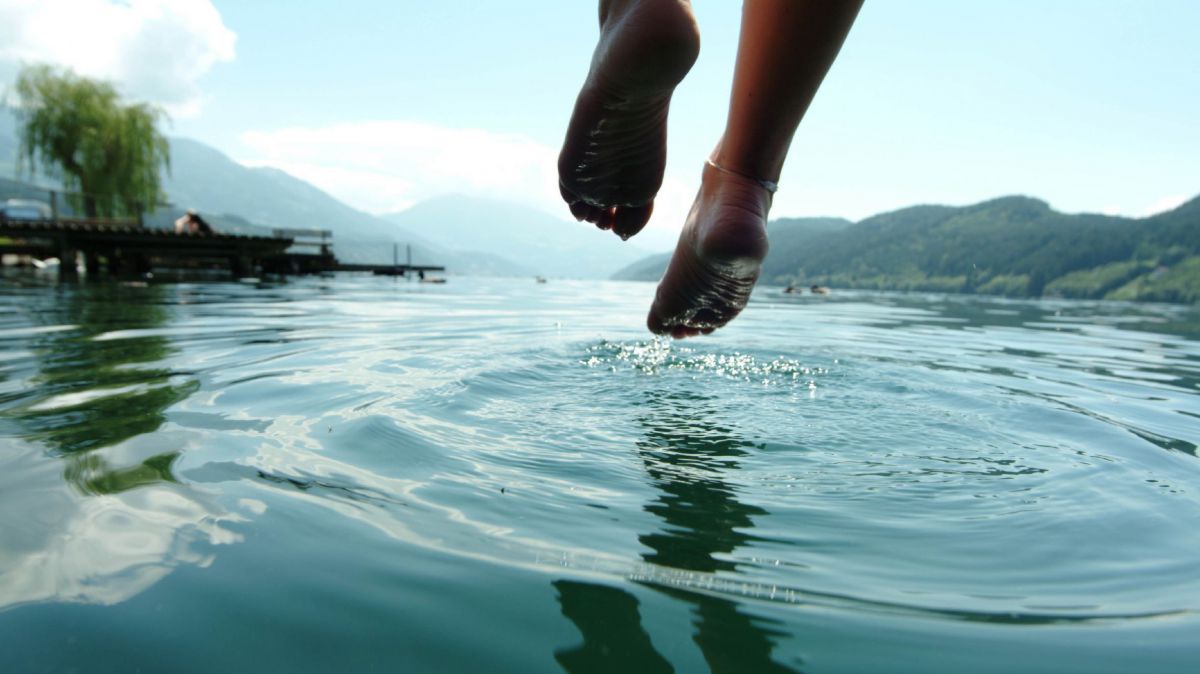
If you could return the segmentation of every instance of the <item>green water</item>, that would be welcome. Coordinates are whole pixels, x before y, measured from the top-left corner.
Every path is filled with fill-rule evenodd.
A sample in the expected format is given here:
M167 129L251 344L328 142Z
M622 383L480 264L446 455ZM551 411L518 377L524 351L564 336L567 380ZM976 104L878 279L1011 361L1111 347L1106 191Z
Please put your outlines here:
M640 325L652 285L454 279L444 287L368 277L301 280L293 283L64 287L14 275L0 280L0 672L625 672L1200 672L1200 310L1188 307L857 293L796 297L761 288L743 319L709 338L679 343L650 340Z

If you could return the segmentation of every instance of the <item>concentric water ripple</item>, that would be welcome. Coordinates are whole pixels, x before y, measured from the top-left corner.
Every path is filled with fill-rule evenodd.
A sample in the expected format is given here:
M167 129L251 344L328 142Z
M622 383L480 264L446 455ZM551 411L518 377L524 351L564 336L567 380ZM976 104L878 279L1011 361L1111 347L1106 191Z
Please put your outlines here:
M56 287L10 283L0 303L0 611L5 625L44 607L96 604L133 612L144 595L161 603L254 601L256 616L330 629L325 613L340 605L338 634L366 630L383 616L466 638L496 628L485 579L501 574L549 603L521 603L526 621L572 626L590 639L591 621L630 625L685 671L691 641L728 638L780 667L802 669L826 652L805 630L834 630L845 640L891 624L899 653L971 625L1135 631L1159 645L1159 672L1200 654L1181 634L1200 625L1200 462L1200 313L1188 307L853 293L800 299L764 288L738 323L707 339L679 342L646 337L639 324L649 285L456 280L444 287L349 276L278 284ZM440 587L453 618L438 624L439 607L408 616L379 587ZM327 597L321 606L284 601L268 585L243 587L243 599L221 598L212 583L236 588L266 565L295 592ZM1051 651L1080 643L1069 633L1028 632ZM1016 636L1007 632L972 632L983 650ZM235 621L205 629L231 633L248 626ZM674 607L698 616L690 623L669 617ZM454 593L463 582L479 590L474 597ZM156 634L154 623L135 619L136 629ZM105 619L81 626L85 641ZM965 650L955 662L980 664Z

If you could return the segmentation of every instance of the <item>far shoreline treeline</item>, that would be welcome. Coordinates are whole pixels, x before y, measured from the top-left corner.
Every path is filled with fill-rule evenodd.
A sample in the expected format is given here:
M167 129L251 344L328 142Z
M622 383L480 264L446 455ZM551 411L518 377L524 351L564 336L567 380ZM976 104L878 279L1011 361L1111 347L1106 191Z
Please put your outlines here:
M759 283L828 286L834 288L972 293L1025 298L1048 297L1200 303L1200 196L1172 210L1141 219L1092 214L1066 214L1053 210L1042 200L1012 195L964 207L922 205L876 215L856 223L836 218L791 218L772 221L769 226L771 248ZM670 255L650 256L614 274L614 280L658 280Z

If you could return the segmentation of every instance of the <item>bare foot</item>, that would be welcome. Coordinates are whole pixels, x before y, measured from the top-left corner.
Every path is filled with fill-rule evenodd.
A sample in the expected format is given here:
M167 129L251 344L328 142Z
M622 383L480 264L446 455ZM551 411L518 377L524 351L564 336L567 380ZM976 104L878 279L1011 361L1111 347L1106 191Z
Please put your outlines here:
M680 338L709 333L733 319L746 306L768 249L766 225L772 194L757 181L720 170L711 165L706 165L700 190L686 221L674 254L658 287L647 321L648 328L653 332Z
M588 75L578 97L559 159L560 192L576 218L613 231L626 240L641 230L649 220L655 196L662 183L666 152L666 123L671 93L693 65L699 50L699 34L688 0L606 0L601 3L601 33Z

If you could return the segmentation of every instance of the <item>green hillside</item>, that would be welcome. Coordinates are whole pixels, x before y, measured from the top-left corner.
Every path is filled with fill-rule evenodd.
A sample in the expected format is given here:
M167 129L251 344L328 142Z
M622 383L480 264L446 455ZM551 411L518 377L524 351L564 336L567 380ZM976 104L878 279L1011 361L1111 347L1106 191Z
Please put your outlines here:
M979 293L1023 297L1054 296L1180 302L1200 302L1200 196L1172 211L1141 219L1057 212L1040 200L1015 195L965 207L917 206L877 215L853 224L817 219L773 222L770 227L771 251L762 271L765 283L822 284L830 287ZM618 274L618 278L658 279L665 265L644 260Z
M829 233L842 230L853 225L851 221L840 218L783 218L769 222L768 231L771 242L771 257L791 257L810 248L810 243ZM648 280L657 281L663 274L671 256L669 252L645 257L625 267L612 276L612 280Z
M658 281L662 276L671 257L671 253L661 253L648 256L625 267L614 274L611 280L654 281Z

